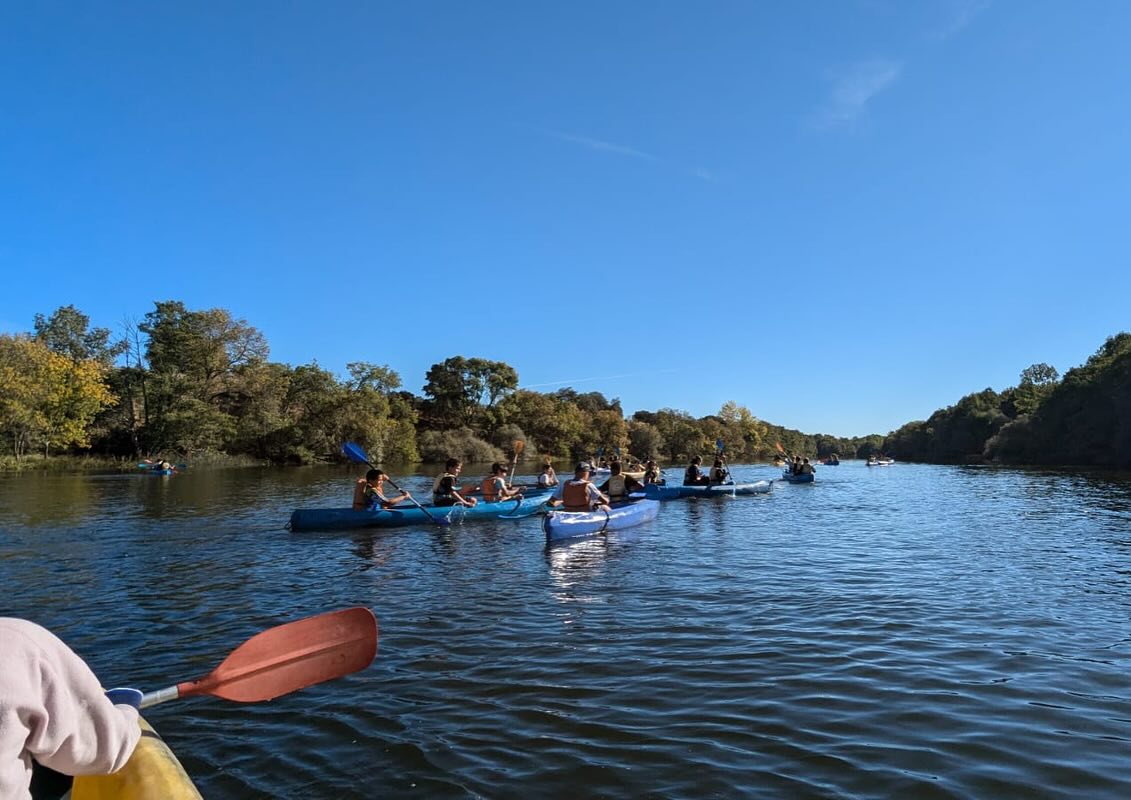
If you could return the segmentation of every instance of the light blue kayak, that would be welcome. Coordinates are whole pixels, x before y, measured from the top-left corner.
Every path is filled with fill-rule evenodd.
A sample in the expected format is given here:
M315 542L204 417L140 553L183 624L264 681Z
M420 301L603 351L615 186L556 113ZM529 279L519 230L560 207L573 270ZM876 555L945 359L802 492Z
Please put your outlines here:
M659 500L642 499L612 506L609 511L601 510L586 512L548 511L543 520L543 528L548 542L629 528L657 518L660 506Z
M452 506L424 506L424 510L408 503L403 503L392 509L382 509L366 511L356 511L350 508L302 509L295 510L290 517L289 529L293 531L334 530L398 527L444 523L459 523L465 520L504 518L536 510L549 496L551 490L547 489L527 494L520 500L509 500L497 503L479 503L474 507Z
M650 499L665 500L692 497L707 497L760 494L771 493L773 485L771 481L762 480L753 483L705 485L693 486L675 486L651 484L645 486L645 496Z

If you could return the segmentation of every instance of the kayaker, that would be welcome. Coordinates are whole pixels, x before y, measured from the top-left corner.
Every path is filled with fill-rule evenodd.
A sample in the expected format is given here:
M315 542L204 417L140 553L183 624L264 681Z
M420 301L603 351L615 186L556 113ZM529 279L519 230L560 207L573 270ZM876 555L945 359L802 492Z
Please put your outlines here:
M445 472L438 476L433 486L433 504L437 506L446 506L459 505L470 507L477 504L477 500L473 498L466 498L462 494L474 492L475 486L466 486L461 489L458 483L458 477L462 469L462 464L458 459L450 458L445 465Z
M709 485L710 481L709 477L703 474L701 469L702 459L700 456L694 456L691 461L685 472L683 485L687 486L700 485Z
M660 485L667 483L662 475L662 470L659 468L654 460L650 459L645 462L644 476L643 480L645 485L655 484Z
M547 461L542 467L537 482L539 487L548 488L558 485L558 480L550 462Z
M724 465L722 458L716 458L710 473L710 483L715 485L730 483L729 471Z
M565 511L589 511L598 508L608 509L609 498L604 495L593 483L589 481L590 465L583 461L576 466L574 479L559 485L548 502L552 506L563 505Z
M133 688L105 691L87 664L56 636L33 622L15 618L0 618L0 729L0 798L31 798L32 760L65 775L95 775L115 773L127 763L141 735L137 714L142 694Z
M624 500L632 492L644 492L644 486L634 478L623 474L620 461L613 461L610 467L611 475L598 489L609 497L610 501Z
M508 487L506 481L507 467L499 462L493 462L489 475L482 480L481 487L484 502L489 503L500 502L522 496L522 490Z
M356 511L362 511L380 508L390 508L411 498L410 493L401 489L400 495L390 498L384 494L384 484L388 475L380 469L369 469L364 478L357 480L355 486L352 509Z
M804 458L801 465L799 474L815 474L815 467L811 465L808 458Z

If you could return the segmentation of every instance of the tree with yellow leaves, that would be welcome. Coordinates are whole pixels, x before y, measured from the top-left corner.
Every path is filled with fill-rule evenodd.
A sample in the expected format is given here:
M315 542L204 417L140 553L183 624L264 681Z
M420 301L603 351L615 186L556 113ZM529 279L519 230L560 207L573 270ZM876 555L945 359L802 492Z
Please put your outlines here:
M32 446L42 446L45 455L49 455L51 448L89 447L89 428L98 413L115 401L106 384L106 365L96 358L74 359L53 351L41 341L25 336L0 335L0 384L5 390L0 396L0 427L9 439L15 456L20 459Z

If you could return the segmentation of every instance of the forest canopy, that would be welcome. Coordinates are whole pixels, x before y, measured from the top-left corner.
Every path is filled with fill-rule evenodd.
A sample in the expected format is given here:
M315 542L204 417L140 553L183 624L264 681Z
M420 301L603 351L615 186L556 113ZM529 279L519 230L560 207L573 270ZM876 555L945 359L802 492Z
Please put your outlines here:
M521 388L517 371L505 362L455 355L428 368L421 396L403 389L401 376L386 365L356 360L340 376L315 363L295 365L271 361L267 338L253 325L222 308L189 309L180 301L161 301L141 319L124 323L117 337L107 328L91 327L89 318L73 305L35 316L31 332L0 336L0 450L20 459L30 453L88 453L120 457L177 456L183 458L215 453L293 464L338 458L341 442L355 440L380 462L438 461L455 456L472 462L507 458L520 440L526 456L542 454L575 458L617 455L678 461L721 448L732 461L769 459L780 452L861 458L882 453L901 459L945 463L980 461L1044 464L1127 465L1131 439L1131 334L1115 335L1084 365L1061 376L1048 364L1035 364L1022 371L1018 384L999 393L987 388L889 434L847 438L789 430L760 419L747 407L728 400L715 414L699 417L671 408L637 412L626 418L618 398L566 388L544 393Z

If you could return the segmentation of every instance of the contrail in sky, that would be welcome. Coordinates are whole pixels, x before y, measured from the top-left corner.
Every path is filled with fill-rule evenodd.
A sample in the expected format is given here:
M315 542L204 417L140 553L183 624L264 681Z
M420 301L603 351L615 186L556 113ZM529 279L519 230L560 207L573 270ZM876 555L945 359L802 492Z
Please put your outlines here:
M675 368L664 369L646 372L628 373L614 375L586 377L577 379L563 380L533 384L527 384L520 388L529 389L550 386L588 382L599 380L606 380L674 372L681 371Z

